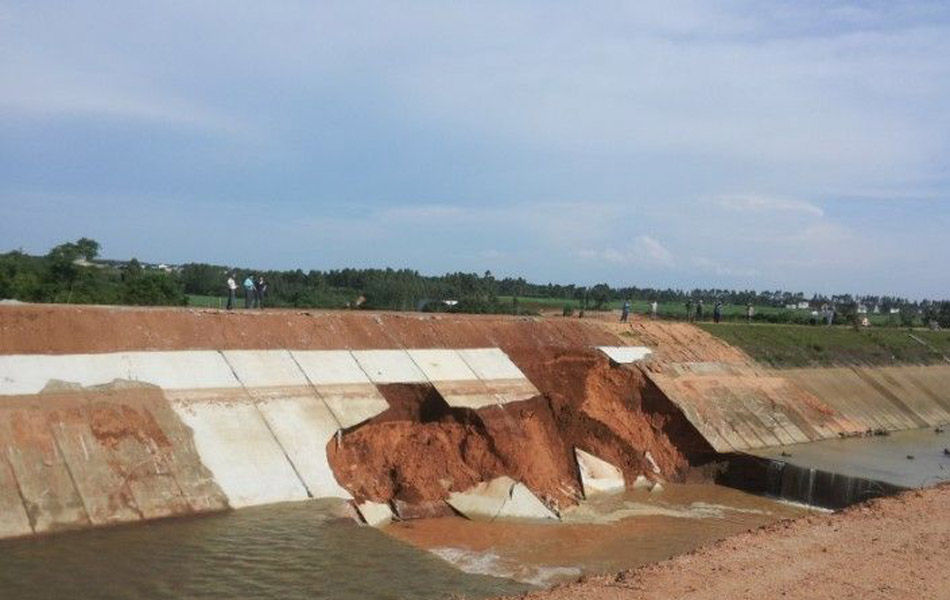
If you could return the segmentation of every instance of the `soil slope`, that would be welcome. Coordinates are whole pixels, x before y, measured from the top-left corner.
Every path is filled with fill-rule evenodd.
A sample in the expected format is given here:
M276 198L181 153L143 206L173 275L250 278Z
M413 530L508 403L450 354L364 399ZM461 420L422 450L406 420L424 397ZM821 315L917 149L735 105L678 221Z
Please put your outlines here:
M833 515L813 516L779 523L738 535L685 555L616 576L592 578L526 596L538 600L722 600L758 600L775 598L810 600L874 599L907 600L950 598L950 485L928 490L907 492L899 496L872 501Z

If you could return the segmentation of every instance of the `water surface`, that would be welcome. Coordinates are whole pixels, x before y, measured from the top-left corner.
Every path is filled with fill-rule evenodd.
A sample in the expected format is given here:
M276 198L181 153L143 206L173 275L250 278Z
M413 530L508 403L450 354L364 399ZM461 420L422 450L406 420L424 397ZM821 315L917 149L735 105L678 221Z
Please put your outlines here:
M377 530L333 517L334 512L323 500L248 508L218 515L88 530L49 536L0 542L0 597L19 600L83 599L150 600L199 598L309 600L325 599L435 599L457 594L472 598L519 593L530 586L499 578L467 574L435 556L394 539Z

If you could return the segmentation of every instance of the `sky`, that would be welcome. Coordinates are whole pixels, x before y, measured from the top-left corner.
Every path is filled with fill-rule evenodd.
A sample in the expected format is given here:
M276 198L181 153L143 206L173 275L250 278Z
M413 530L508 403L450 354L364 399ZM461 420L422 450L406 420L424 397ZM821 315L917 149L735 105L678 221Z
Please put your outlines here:
M950 2L684 2L438 1L70 2L0 0L0 251L19 248L34 254L85 235L101 242L105 257L174 263L199 262L266 268L409 267L431 275L460 270L526 277L530 281L686 288L703 287L887 294L918 298L950 296Z

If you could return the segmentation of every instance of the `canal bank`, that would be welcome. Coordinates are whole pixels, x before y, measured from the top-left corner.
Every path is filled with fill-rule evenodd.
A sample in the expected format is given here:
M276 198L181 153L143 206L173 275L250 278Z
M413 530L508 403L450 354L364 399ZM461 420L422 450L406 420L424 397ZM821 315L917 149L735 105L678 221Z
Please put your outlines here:
M340 498L365 521L382 527L434 557L471 572L542 583L649 562L692 549L696 540L682 543L683 522L704 523L704 542L783 518L774 502L745 511L714 499L724 491L709 485L691 500L677 499L683 481L707 483L724 473L737 476L740 489L777 471L773 465L758 474L725 468L737 454L782 467L781 483L797 469L812 470L777 489L808 490L794 498L819 503L826 481L841 481L847 465L827 450L825 464L809 464L804 448L875 433L895 441L903 430L943 421L950 367L895 367L885 371L804 369L794 373L764 369L736 349L687 324L635 322L623 328L577 319L281 311L235 314L220 311L19 306L0 309L0 536L27 537L109 525L173 526L181 518L296 503L309 505L319 498ZM521 538L577 549L577 555L525 551ZM597 490L623 490L600 515L589 515ZM501 523L505 515L546 519L547 523ZM486 547L492 537L515 541ZM869 495L864 489L840 504Z

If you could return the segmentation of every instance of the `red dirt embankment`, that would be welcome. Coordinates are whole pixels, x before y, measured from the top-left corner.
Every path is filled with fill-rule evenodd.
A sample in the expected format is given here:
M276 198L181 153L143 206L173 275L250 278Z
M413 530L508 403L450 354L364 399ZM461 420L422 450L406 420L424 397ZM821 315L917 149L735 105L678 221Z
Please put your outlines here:
M596 577L520 597L541 600L759 600L777 598L793 600L913 600L950 598L950 518L950 484L933 489L907 492L899 496L871 501L832 515L812 516L774 524L742 534L663 562L613 576Z
M631 482L639 474L674 480L681 479L689 465L689 456L711 452L708 446L670 403L638 370L615 366L592 347L636 342L629 333L620 337L601 323L575 319L280 310L259 312L186 309L153 309L27 305L0 308L0 353L64 353L199 349L340 349L501 347L542 393L531 400L477 411L451 409L432 387L388 386L383 391L392 405L387 412L328 443L328 455L337 478L359 500L389 501L394 500L419 504L445 498L450 491L464 490L479 481L505 474L520 480L553 505L573 504L579 495L580 484L572 449L579 447L619 466ZM684 339L689 331L704 333L692 328L673 337L697 348L709 341ZM638 325L637 337L660 324Z

